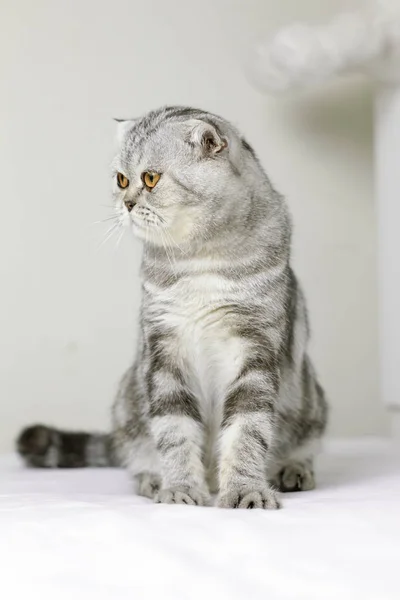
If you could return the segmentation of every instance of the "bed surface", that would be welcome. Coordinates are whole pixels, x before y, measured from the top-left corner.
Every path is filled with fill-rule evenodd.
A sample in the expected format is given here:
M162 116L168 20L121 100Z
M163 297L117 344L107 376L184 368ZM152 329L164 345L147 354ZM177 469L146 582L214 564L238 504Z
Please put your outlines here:
M15 456L0 457L0 597L6 600L19 600L27 596L31 600L129 600L170 600L232 600L329 599L400 600L400 444L381 440L358 441L329 443L317 469L319 487L316 491L284 495L284 509L277 511L251 511L159 505L134 495L126 474L120 470L30 470L23 468Z

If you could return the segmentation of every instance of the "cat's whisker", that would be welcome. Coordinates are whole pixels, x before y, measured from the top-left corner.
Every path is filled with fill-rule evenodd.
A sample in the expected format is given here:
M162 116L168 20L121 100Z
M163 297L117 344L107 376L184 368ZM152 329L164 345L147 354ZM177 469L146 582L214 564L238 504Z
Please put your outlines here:
M173 273L176 277L176 273L168 251L167 241L162 229L160 228L161 235L164 249L172 270Z
M154 207L152 207L148 209L150 212L151 213L163 224L166 224L166 221L164 217L158 213L159 212L155 210Z
M177 263L175 254L174 249L171 243L169 243L169 247L173 260L173 261L175 268L175 276L177 273ZM167 232L165 229L165 233L167 234ZM167 240L168 242L168 237Z
M124 235L126 230L124 226L121 224L120 228L120 232L116 242L115 248L116 250L119 246Z
M159 214L155 212L156 213L154 213L159 220L162 224L166 224L166 222L165 218L160 215Z
M98 247L98 250L112 237L119 227L120 225L119 221L115 223L109 228L105 234L105 237Z
M145 230L145 244L146 252L149 253L149 248L148 244L149 238L149 231L147 227ZM154 253L154 258L152 268L152 274L155 273L156 269L156 253Z
M115 221L118 220L118 216L117 215L113 215L113 216L106 217L105 219L98 220L91 223L90 225L100 224L113 220Z
M153 256L154 260L153 261L153 272L156 272L157 266L157 253L158 252L154 251Z
M164 230L167 235L175 246L179 249L182 254L186 255L186 253L179 245L175 240L172 235L168 230Z

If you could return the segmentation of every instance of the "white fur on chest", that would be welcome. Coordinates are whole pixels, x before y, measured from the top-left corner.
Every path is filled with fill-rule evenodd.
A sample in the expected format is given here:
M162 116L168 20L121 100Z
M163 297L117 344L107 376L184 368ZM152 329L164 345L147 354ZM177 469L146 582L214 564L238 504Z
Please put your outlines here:
M184 367L188 382L198 397L206 413L213 412L222 401L227 389L240 370L243 363L244 353L243 341L233 334L230 324L232 317L232 311L229 300L235 292L234 288L222 278L214 275L199 275L177 282L173 287L166 290L153 290L154 307L161 316L161 321L176 333L171 341L171 350Z

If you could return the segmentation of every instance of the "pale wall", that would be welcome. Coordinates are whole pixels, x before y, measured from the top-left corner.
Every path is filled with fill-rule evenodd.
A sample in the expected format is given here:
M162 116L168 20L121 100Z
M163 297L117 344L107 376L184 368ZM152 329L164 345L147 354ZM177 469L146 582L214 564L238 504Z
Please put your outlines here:
M333 435L379 434L385 431L385 416L378 398L377 369L377 320L371 142L371 95L362 84L337 85L327 93L293 103L261 97L244 79L241 64L255 36L301 16L316 19L350 2L313 0L173 1L92 0L2 0L0 11L0 168L1 204L0 237L1 309L0 450L8 450L17 431L25 422L42 421L72 427L107 428L108 411L117 381L133 354L139 296L138 266L141 246L126 239L115 252L113 241L96 251L105 227L90 224L110 214L108 164L112 156L114 127L111 117L131 117L164 103L190 104L213 110L235 121L255 147L277 187L288 196L295 223L295 262L307 292L314 334L313 344L316 363L333 405L332 428Z

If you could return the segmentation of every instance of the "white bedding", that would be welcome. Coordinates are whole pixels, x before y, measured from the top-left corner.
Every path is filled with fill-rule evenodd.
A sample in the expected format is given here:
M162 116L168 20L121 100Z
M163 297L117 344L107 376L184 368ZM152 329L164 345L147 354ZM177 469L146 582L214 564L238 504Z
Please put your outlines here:
M331 443L319 462L317 491L285 495L283 511L251 511L159 505L134 495L125 473L119 470L29 470L22 468L15 457L0 458L0 598L7 600L51 600L134 600L170 600L237 600L313 599L320 600L370 600L400 599L400 446L384 440Z

